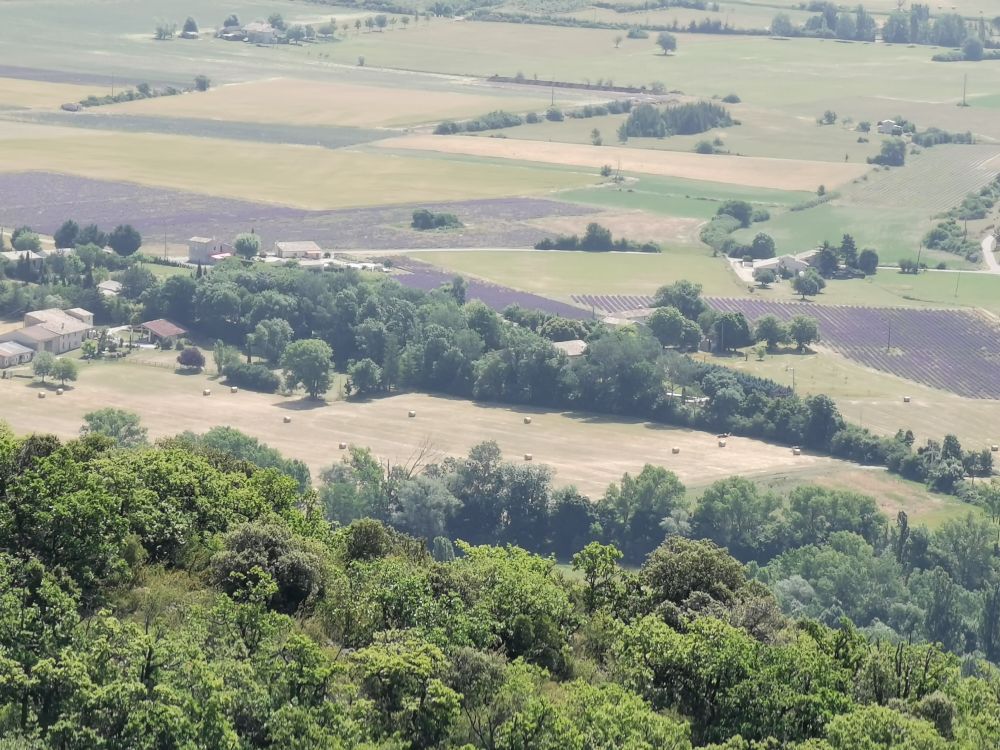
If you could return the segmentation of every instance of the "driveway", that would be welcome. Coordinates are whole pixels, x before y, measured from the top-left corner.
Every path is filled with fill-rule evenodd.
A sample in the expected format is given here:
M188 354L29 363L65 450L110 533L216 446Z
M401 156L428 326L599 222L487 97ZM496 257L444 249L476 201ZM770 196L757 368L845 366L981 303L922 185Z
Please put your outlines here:
M982 254L990 274L1000 274L1000 263L997 259L995 254L996 244L996 237L992 234L988 234L982 241Z

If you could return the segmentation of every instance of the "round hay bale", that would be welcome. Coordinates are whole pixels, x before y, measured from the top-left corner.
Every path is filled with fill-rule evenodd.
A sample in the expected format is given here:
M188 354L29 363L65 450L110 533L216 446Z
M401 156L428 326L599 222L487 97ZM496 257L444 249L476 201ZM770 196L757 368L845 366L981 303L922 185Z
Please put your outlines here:
M47 395L43 392L38 392L38 398L40 399L44 399L46 396Z
M292 420L290 416L284 416L283 418L283 422L286 424L290 423Z
M718 447L722 448L726 447L727 443L728 442L724 439L719 439L718 442Z
M211 394L211 390L209 389L204 389L203 392L203 396L210 396Z
M416 416L416 411L414 410L409 410L408 413L408 417L411 418L415 418Z
M339 445L339 450L343 450L347 449L348 445L346 442L340 442Z
M58 388L56 391L56 395L59 396L63 395L64 391L62 388Z
M238 387L234 386L233 385L230 389L230 393L233 394L239 393L238 392Z
M675 446L671 450L672 454L676 455L680 453L680 448Z
M528 416L524 417L523 422L526 425L530 425L532 422L532 418Z
M909 396L904 396L903 399L904 403L910 403L911 399L911 397Z
M525 453L524 456L524 460L527 461L532 461L533 459L533 454L529 453Z

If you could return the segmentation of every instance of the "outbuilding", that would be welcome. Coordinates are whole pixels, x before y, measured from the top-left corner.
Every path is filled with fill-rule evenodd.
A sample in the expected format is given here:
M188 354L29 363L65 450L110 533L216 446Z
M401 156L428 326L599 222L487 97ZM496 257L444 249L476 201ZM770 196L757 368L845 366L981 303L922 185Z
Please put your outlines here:
M34 350L19 343L12 341L0 343L0 368L6 368L30 362L34 355Z
M185 335L189 332L182 327L166 319L156 319L141 324L141 328L146 334L146 336L150 343L158 343L164 340L174 340Z

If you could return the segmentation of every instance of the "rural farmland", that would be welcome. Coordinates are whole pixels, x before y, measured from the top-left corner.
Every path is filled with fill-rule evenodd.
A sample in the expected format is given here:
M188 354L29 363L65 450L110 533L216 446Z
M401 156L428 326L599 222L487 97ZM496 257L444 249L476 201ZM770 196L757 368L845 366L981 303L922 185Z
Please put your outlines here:
M1000 0L652 0L0 0L0 750L1000 750Z
M860 364L929 386L970 398L1000 399L1000 382L996 370L1000 357L1000 328L994 318L970 311L893 308L874 308L825 305L795 301L779 302L747 298L711 298L707 301L715 310L741 312L750 322L770 314L786 321L796 315L810 316L818 321L823 345ZM648 307L652 302L652 297L637 295L580 295L573 298L578 304L614 313Z

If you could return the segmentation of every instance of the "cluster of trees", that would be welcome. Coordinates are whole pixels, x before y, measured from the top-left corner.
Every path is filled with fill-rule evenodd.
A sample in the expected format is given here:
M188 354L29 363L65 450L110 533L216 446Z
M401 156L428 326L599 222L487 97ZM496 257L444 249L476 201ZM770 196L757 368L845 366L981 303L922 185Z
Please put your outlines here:
M872 275L876 273L879 261L879 257L876 251L870 248L863 249L859 252L854 238L849 234L844 234L839 245L835 246L824 240L818 251L815 261L817 271L824 279L845 277L849 278L859 275Z
M127 88L116 93L99 96L91 95L79 101L79 106L85 108L165 96L173 96L183 93L183 90L170 86L165 86L153 89L148 83L140 83L134 88ZM204 76L197 76L194 83L194 90L204 91L208 89L208 79ZM204 89L200 86L203 78L205 82Z
M908 11L902 10L891 13L882 28L883 41L894 43L927 44L955 48L960 47L971 36L969 26L963 17L956 13L944 13L931 20L930 5L914 3ZM975 38L979 41L987 39L986 20L982 19L974 29Z
M939 53L932 56L932 61L943 62L971 61L976 62L984 60L1000 60L1000 50L994 49L987 51L983 40L969 35L962 44L960 49L943 53ZM995 47L995 43L987 42Z
M876 38L877 24L872 15L860 4L853 10L841 11L838 5L828 0L811 0L805 8L809 11L817 13L800 26L795 25L786 13L779 13L772 20L770 30L774 36L797 37L801 36L873 42Z
M526 121L522 116L501 110L496 110L472 120L457 122L449 120L443 121L435 127L434 134L446 135L464 132L475 132L513 127L521 125Z
M875 164L888 167L893 166L904 166L907 148L906 142L898 138L891 138L883 141L878 155L866 158L869 164Z
M595 222L591 222L587 226L582 238L575 234L567 236L560 235L553 239L546 238L536 243L535 249L544 250L578 250L594 252L623 251L655 253L660 252L660 246L653 242L636 242L623 237L614 239L610 230Z
M775 252L773 238L760 232L749 245L744 245L730 236L736 230L749 227L753 224L767 221L771 218L768 210L760 207L756 208L748 202L740 200L726 200L718 207L715 217L700 229L700 239L715 250L731 257L747 257L761 259L773 257Z
M618 133L619 138L623 143L630 137L651 137L660 138L676 135L686 135L699 133L719 127L726 127L736 124L725 107L711 101L702 101L671 106L661 110L651 104L645 103L633 107L627 119L620 127Z
M453 214L449 213L438 213L432 212L426 209L418 209L413 212L412 216L411 227L418 230L425 230L447 228L459 228L464 226L460 220Z
M977 220L986 218L989 213L1000 199L1000 176L976 192L970 193L965 197L960 205L950 210L947 215L951 218L962 220Z
M922 241L923 245L928 248L959 255L975 263L980 259L981 247L978 238L970 240L964 220L961 224L955 218L949 218L939 223L926 233Z
M977 22L969 23L958 13L946 13L930 18L931 5L913 3L909 9L892 12L881 26L881 37L886 43L923 44L963 49L957 59L982 60L984 44L990 37L986 19L982 18ZM770 30L773 35L791 37L803 36L874 42L879 28L873 16L861 5L847 11L829 0L812 0L804 8L817 14L801 25L796 25L786 13L779 13L772 19Z
M913 134L911 138L912 143L927 148L932 147L938 144L955 143L960 144L972 144L975 142L974 137L971 131L961 132L950 132L934 127L930 127L925 131Z
M56 358L51 352L43 351L33 357L32 364L33 375L39 378L43 385L46 377L51 377L55 380L59 380L61 385L65 386L68 381L76 381L78 377L78 366L75 360L65 357Z
M109 247L119 255L125 257L137 252L142 245L142 238L139 232L128 224L118 225L109 233L103 233L95 223L81 228L74 220L66 220L53 235L54 242L57 248L78 248L85 246Z
M594 542L572 556L582 582L565 577L550 560L521 549L438 540L429 555L426 544L369 519L339 527L324 521L315 494L299 492L293 480L248 462L168 441L156 448L122 449L98 433L64 444L44 434L21 439L0 431L0 632L6 679L0 688L5 740L30 748L217 746L394 750L432 748L669 748L779 746L801 750L991 747L1000 736L997 674L985 660L973 657L963 662L934 645L898 644L884 631L868 635L843 618L836 626L783 616L777 599L716 543L671 536L634 571L620 568L618 548ZM787 530L809 544L867 533L879 522L851 511L870 511L862 502L825 495L814 501L799 497ZM492 503L496 467L462 464L468 496ZM708 501L699 504L708 528L716 511ZM646 487L624 487L622 507Z
M74 221L66 221L54 235L57 248L74 251L47 254L40 264L29 259L28 253L42 250L39 236L28 226L17 227L10 236L12 249L21 254L14 262L0 261L0 276L31 283L30 285L0 282L0 314L18 316L31 309L77 306L94 311L101 323L110 320L106 312L120 308L118 301L101 298L95 286L113 273L122 272L122 281L136 281L138 272L153 275L138 265L139 256L135 252L136 242L141 243L141 237L130 225L121 225L107 235L93 224L81 228ZM130 283L127 287L129 294L137 290ZM103 247L115 248L115 253L105 252ZM5 243L0 238L0 249Z
M475 132L514 127L527 123L534 124L545 120L558 122L567 117L574 119L586 119L613 114L621 114L629 112L632 107L632 99L610 100L604 104L589 104L581 107L565 110L553 106L540 116L537 112L530 112L523 116L500 110L494 111L474 119L465 121L455 121L447 120L440 123L435 127L434 134L447 135L463 132ZM606 82L602 79L597 82L598 89L605 85L612 86L611 80ZM524 77L520 72L514 80L524 82Z

